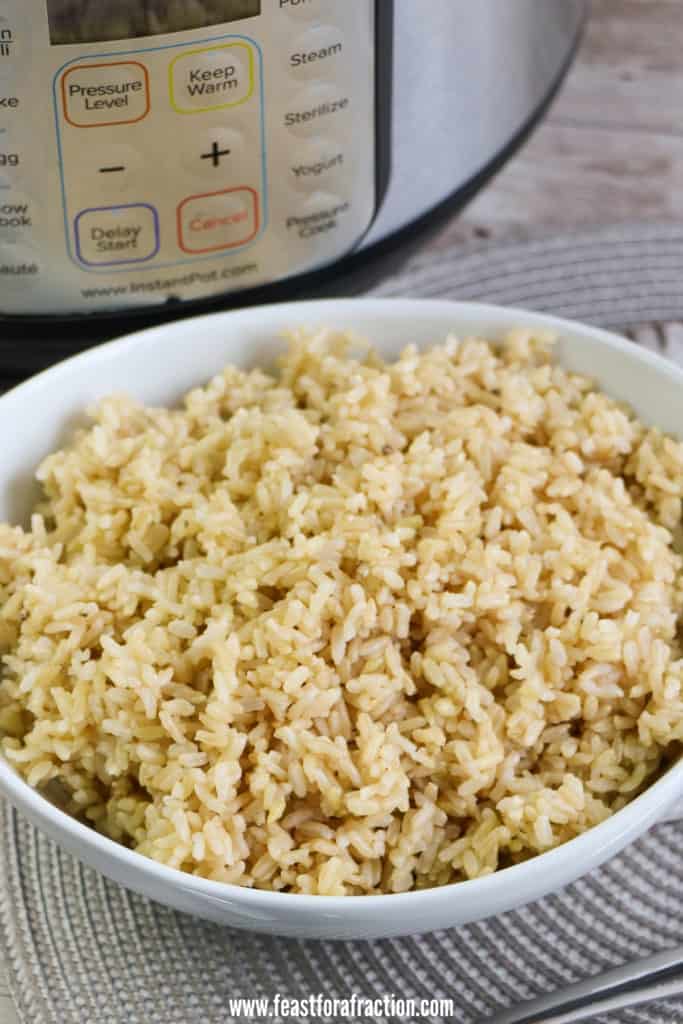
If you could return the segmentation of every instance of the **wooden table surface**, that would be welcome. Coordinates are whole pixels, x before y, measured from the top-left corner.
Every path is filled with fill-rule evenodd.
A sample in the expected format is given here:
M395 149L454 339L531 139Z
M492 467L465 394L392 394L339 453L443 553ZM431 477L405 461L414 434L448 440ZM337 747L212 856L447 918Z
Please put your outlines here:
M667 222L683 220L683 0L592 0L591 13L575 63L545 119L518 153L460 215L448 222L431 244L444 247L472 239L510 240L550 231L639 220Z
M670 222L683 220L683 0L593 0L592 13L575 63L549 113L524 146L465 211L442 226L428 244L436 249L474 240L508 240L536 236L547 231L638 220ZM18 1024L17 1019L0 963L0 1024Z

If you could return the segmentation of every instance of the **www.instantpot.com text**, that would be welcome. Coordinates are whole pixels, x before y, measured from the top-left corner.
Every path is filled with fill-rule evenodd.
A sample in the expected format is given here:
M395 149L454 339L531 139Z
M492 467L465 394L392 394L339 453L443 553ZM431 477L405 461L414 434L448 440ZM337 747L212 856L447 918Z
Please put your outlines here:
M258 264L250 263L225 268L221 271L214 269L207 271L195 271L173 277L161 277L108 286L94 286L81 289L83 299L104 299L130 295L131 296L164 292L171 295L175 291L201 286L205 286L248 274L254 274L258 269Z

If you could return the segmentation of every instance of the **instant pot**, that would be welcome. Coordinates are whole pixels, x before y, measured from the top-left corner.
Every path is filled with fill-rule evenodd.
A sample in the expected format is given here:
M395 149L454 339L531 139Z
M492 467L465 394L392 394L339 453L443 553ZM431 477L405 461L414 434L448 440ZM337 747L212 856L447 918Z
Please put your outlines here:
M5 336L39 345L46 326L74 317L83 339L114 334L122 315L171 309L175 315L203 300L267 297L273 285L329 267L394 235L450 197L467 195L506 156L552 92L571 58L585 6L581 0L394 0L5 0L0 18L0 304Z

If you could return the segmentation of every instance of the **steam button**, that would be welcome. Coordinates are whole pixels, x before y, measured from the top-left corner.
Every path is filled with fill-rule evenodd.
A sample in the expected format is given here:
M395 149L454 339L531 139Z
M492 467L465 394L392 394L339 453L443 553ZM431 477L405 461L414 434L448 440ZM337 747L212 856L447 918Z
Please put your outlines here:
M317 25L308 30L296 40L294 47L287 56L288 69L294 77L305 80L326 78L331 79L336 77L346 46L343 35L336 26Z

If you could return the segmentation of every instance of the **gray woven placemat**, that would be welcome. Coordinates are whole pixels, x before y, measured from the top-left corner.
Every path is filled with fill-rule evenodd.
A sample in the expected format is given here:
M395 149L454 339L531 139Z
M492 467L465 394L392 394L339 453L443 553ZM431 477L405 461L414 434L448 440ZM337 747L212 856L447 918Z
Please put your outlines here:
M479 924L407 939L366 943L299 942L224 929L163 908L104 880L50 843L7 806L0 806L0 937L18 1010L26 1024L223 1024L237 1019L230 1009L230 999L279 995L301 999L317 994L327 997L453 998L457 1009L454 1019L466 1024L505 1005L683 940L683 822L663 823L604 867L562 891L522 909ZM637 340L683 363L683 258L683 228L641 226L480 250L440 252L414 257L377 288L375 294L441 296L522 305L628 330ZM659 1024L683 1021L683 1003L655 1003L605 1020L629 1024ZM360 276L345 289L361 290Z

